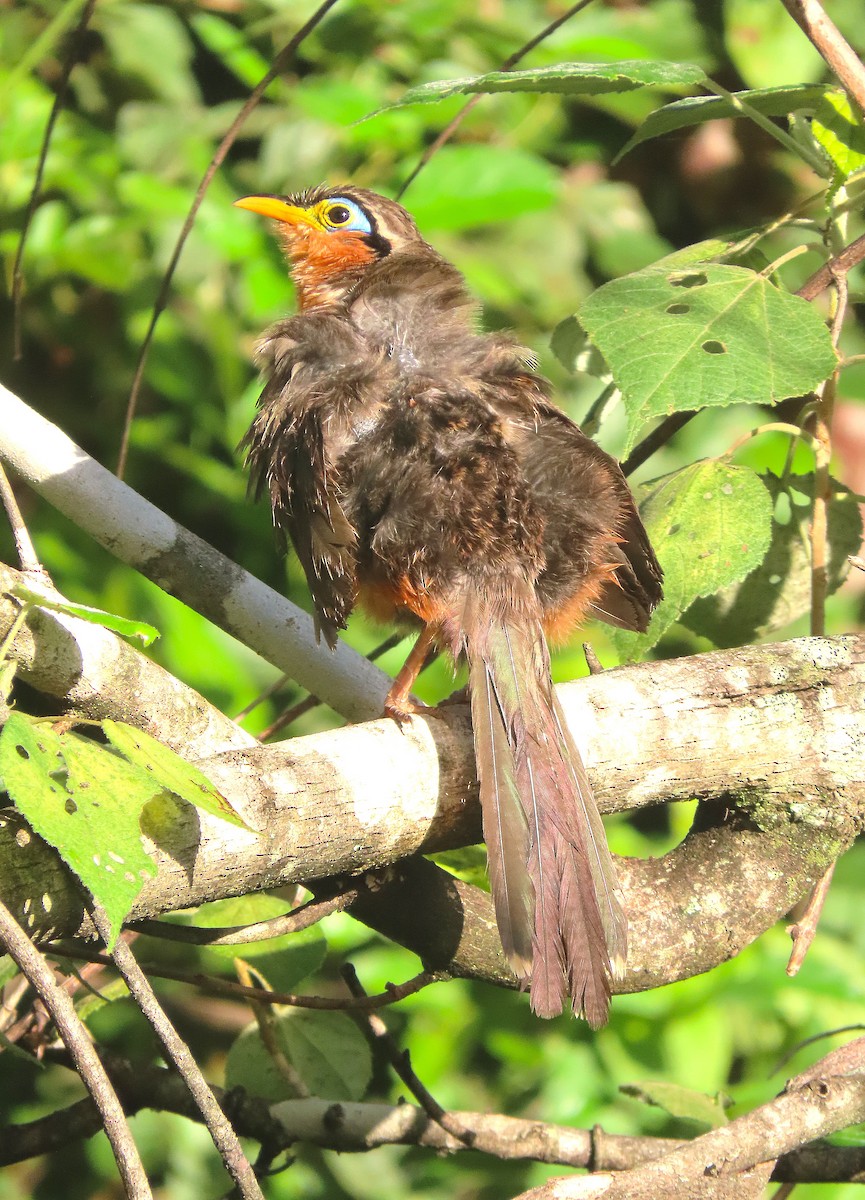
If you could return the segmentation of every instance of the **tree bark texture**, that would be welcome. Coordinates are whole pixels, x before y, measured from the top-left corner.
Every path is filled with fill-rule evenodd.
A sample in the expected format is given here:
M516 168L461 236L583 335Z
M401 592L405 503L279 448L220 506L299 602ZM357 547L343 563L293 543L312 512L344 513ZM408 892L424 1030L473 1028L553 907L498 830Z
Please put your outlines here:
M584 754L602 811L614 812L691 797L703 801L693 828L680 847L658 860L618 860L630 926L631 952L624 990L639 990L703 971L730 957L785 913L852 841L865 822L865 636L836 639L811 638L612 670L560 688L565 711ZM401 728L385 719L267 746L232 744L224 724L213 725L213 744L223 752L206 754L207 732L189 741L202 768L256 830L248 833L189 808L179 808L173 827L152 846L160 871L139 896L131 918L154 916L217 898L290 883L377 872L375 883L354 906L355 915L416 951L429 965L467 975L514 983L502 959L489 897L414 855L476 842L480 834L468 711L454 706ZM0 818L0 874L2 897L32 934L43 938L88 931L80 893L55 854L10 810ZM20 637L22 670L38 687L45 676L45 636L32 634L46 615L38 614ZM127 703L125 719L154 722L145 705ZM209 717L193 705L195 728L207 730ZM87 650L79 648L82 678L87 672Z

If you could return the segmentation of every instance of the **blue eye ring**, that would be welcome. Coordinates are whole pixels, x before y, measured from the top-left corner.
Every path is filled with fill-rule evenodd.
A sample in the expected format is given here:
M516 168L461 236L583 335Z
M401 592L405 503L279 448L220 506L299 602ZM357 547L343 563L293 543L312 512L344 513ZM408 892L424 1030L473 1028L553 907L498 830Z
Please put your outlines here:
M366 234L372 234L372 227L369 219L357 203L345 197L334 197L322 204L321 213L321 219L324 226L328 229L344 232L358 232Z

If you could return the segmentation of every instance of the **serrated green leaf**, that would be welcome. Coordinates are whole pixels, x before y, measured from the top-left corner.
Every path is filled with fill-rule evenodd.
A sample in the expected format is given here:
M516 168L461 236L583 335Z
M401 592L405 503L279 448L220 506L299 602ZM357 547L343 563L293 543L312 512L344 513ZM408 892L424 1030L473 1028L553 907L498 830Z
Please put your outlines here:
M632 448L645 422L674 412L735 403L771 404L813 390L831 374L838 362L829 332L817 310L802 299L776 288L765 276L743 267L715 264L672 270L654 266L604 285L587 298L577 317L604 357L623 396L629 424L626 452Z
M671 132L695 126L718 118L745 117L749 114L736 103L717 96L699 96L674 101L655 111L647 118L616 156L616 163L639 144ZM799 84L800 85L745 90L731 94L741 104L746 104L765 116L780 117L795 111L814 110L830 90L822 85Z
M865 130L860 119L855 113L846 94L839 89L827 90L822 102L818 107L812 122L812 134L831 162L840 181L846 180L849 176L865 167Z
M18 583L12 590L12 594L26 603L53 611L62 613L105 627L122 636L139 640L147 647L160 636L159 630L144 622L133 620L92 607L70 601L65 598L45 594L22 583Z
M149 773L157 786L154 790L166 790L192 805L232 824L248 830L250 828L224 797L200 770L182 758L174 751L146 733L127 724L106 719L101 724L109 740L125 758Z
M664 1110L674 1117L693 1121L711 1128L718 1128L728 1123L725 1109L733 1102L721 1092L713 1096L674 1084L658 1080L633 1085L625 1085L620 1088L622 1093Z
M455 95L483 93L516 92L557 93L568 95L595 95L614 92L624 92L646 87L680 87L697 85L705 79L705 72L695 64L640 60L624 60L610 63L586 63L568 62L535 69L507 72L497 71L453 80L435 81L411 89L398 100L374 111L365 120L388 110L414 104L434 103Z
M809 610L811 595L811 555L809 535L812 507L811 493L813 482L812 476L794 476L781 479L771 474L759 476L770 497L774 513L770 546L761 564L742 581L712 596L697 601L683 618L683 623L721 648L745 644L785 627ZM848 555L857 553L862 541L862 519L857 497L834 480L828 519L828 590L830 594L839 588L849 573Z
M294 1009L280 1011L275 1023L276 1042L311 1094L331 1100L358 1100L364 1095L371 1077L371 1055L368 1044L353 1021L343 1013ZM226 1086L241 1086L271 1102L295 1097L295 1091L279 1070L262 1042L257 1026L251 1026L238 1037L229 1051L226 1062Z
M772 499L758 476L748 468L706 460L676 472L655 483L639 509L664 572L664 598L653 615L646 635L616 629L609 635L623 662L635 658L655 644L699 596L709 595L743 578L761 563L770 543Z
M144 849L139 823L141 809L160 787L145 772L108 750L71 732L58 735L50 726L13 711L0 735L0 770L11 798L38 835L51 844L106 913L112 929L112 945L146 877L156 874L155 865Z

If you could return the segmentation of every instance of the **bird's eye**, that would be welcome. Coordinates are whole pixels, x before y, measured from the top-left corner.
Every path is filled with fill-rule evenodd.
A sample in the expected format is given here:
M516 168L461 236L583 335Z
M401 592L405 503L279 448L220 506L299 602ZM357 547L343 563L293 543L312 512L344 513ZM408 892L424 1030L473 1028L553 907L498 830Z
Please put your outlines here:
M318 210L319 219L323 227L329 230L367 234L372 234L372 226L370 220L360 206L354 201L344 197L336 197L323 203Z
M343 226L349 223L353 217L353 213L347 206L340 204L335 204L329 208L326 215L328 223L332 226Z

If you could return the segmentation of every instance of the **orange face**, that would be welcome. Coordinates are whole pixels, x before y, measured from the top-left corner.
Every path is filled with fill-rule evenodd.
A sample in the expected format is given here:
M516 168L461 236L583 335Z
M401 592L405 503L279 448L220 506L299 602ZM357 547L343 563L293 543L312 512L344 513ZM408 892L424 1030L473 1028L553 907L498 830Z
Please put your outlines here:
M346 275L375 260L377 255L369 240L372 230L370 220L356 202L340 197L329 198L307 207L274 196L250 196L237 201L235 205L274 219L279 223L278 233L298 290L298 301L301 310L327 304L338 298L344 290L340 282Z

